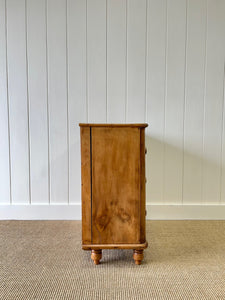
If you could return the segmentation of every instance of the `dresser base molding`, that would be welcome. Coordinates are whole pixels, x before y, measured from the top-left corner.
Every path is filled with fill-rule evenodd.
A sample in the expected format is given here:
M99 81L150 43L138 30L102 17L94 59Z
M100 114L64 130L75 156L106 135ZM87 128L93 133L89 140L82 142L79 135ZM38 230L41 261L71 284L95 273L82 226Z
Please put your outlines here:
M145 243L139 244L83 244L82 247L83 250L93 250L110 249L138 249L143 250L147 248L148 246L148 242L146 241Z

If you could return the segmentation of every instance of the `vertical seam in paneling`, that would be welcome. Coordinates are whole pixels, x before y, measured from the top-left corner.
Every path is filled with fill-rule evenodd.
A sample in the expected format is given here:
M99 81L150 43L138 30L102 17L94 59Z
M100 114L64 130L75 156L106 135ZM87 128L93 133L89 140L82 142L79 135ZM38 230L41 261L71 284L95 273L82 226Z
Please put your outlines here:
M107 39L108 33L108 23L107 25L108 19L107 17L108 13L107 15L108 5L108 0L106 0L106 12L105 10L106 14L106 122L107 124L108 116L108 65L107 67L108 63L108 57L107 53L108 47L108 37Z
M48 23L48 19L47 15L48 11L47 8L47 4L48 0L45 0L45 11L46 33L46 72L46 103L47 121L47 127L48 149L48 201L50 205L50 129L49 112L49 90L48 71Z
M69 84L68 79L69 81L68 66L68 0L66 0L65 4L66 6L66 92L67 110L67 163L68 173L67 184L68 194L68 198L67 200L69 205L70 193L70 188L69 190L70 184L70 149L69 130L69 101L68 92Z
M205 55L204 74L204 84L203 103L203 126L202 145L202 151L201 170L201 204L203 201L203 180L204 176L203 172L204 170L204 166L205 140L205 111L206 93L206 81L207 63L207 47L208 29L208 0L206 2L206 13L205 32Z
M11 165L11 152L10 133L10 121L9 102L9 96L8 77L8 41L7 22L7 1L5 0L5 38L6 44L5 42L6 54L6 81L7 99L7 108L8 126L8 145L9 153L8 151L9 165L9 196L10 204L12 204L12 191L11 176L12 172Z
M146 0L146 24L145 41L145 123L147 120L147 77L148 79L147 73L148 67L147 69L148 56L147 58L148 48L148 0Z
M224 68L223 85L223 99L222 116L222 121L221 126L222 124L221 133L221 150L220 167L220 204L222 204L222 186L223 170L223 156L224 148L223 143L224 127L224 118L225 102L225 60L224 62Z
M187 97L186 93L187 81L187 75L186 77L187 71L187 51L188 33L188 1L190 0L186 0L186 22L185 41L185 53L184 72L184 94L183 113L183 139L182 144L183 142L182 149L183 147L182 152L182 197L181 201L183 205L184 199L184 163L185 145L185 125L186 109L186 105Z
M128 0L126 0L126 17L125 15L126 21L126 43L125 48L126 46L125 54L126 52L125 63L126 72L125 81L125 124L127 121L127 116L128 100L128 69Z
M167 93L167 67L168 43L168 0L166 0L166 21L165 40L165 46L166 44L165 51L165 75L164 82L165 80L164 87L164 120L163 139L163 200L162 198L164 205L165 203L165 153L166 147L165 142L166 124L166 111Z
M30 110L29 95L28 76L28 43L27 24L27 0L25 0L25 30L26 46L26 50L25 48L26 54L25 52L26 58L26 75L27 99L27 115L28 133L28 165L29 187L29 202L31 205L31 162L30 157L31 157L30 153L31 149L30 140Z
M86 54L85 52L86 56L86 122L88 122L89 118L88 107L89 109L88 100L88 0L86 0L86 46L85 44L86 48Z

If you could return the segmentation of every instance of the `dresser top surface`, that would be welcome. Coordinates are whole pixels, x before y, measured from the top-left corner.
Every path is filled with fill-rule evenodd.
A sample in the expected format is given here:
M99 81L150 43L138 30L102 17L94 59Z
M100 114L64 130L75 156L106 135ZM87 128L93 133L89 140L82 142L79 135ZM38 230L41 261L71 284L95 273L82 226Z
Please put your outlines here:
M121 123L112 124L106 123L79 123L79 126L82 127L136 127L140 128L140 127L144 128L149 126L148 125L147 123L129 123L131 124Z

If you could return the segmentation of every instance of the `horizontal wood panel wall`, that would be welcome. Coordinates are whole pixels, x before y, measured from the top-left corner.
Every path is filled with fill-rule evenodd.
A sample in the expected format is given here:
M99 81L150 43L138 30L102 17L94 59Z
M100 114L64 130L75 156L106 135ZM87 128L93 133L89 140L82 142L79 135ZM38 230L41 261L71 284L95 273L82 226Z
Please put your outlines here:
M147 202L157 205L177 204L220 205L225 204L225 107L224 103L225 61L225 0L56 0L0 0L0 204L79 204L81 199L79 122L148 122L149 126L146 131L146 142L148 150L146 170L147 176Z

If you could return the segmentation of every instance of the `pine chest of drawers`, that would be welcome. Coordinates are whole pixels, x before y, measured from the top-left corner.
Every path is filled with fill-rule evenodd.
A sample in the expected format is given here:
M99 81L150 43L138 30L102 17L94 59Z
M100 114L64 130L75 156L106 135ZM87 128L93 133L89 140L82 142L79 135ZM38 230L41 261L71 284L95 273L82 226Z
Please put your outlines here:
M133 249L133 257L136 264L140 264L143 257L143 251L147 246L145 234L145 216L146 212L145 203L145 128L149 124L79 124L81 137L81 166L82 188L82 248L85 250L91 250L91 257L96 265L98 264L102 256L102 249Z

